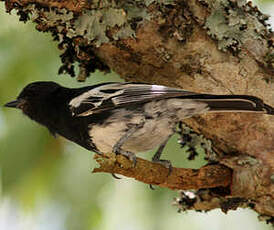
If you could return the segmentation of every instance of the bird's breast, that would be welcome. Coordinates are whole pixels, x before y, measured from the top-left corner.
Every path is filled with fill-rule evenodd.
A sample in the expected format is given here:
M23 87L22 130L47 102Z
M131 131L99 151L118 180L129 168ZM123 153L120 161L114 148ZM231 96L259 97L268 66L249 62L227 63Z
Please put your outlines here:
M100 152L107 153L112 152L114 146L127 132L131 128L138 125L144 121L144 124L136 129L136 130L125 142L122 146L122 150L129 151L135 153L148 151L153 149L161 144L172 134L174 125L170 119L165 119L154 117L146 118L145 113L137 113L133 111L125 109L120 109L116 111L107 119L104 124L95 124L91 125L89 132L90 137L92 141Z

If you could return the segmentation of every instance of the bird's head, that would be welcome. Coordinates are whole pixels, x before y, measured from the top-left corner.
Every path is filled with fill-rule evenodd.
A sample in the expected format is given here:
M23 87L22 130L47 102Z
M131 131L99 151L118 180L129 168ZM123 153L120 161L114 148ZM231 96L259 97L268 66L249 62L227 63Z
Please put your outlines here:
M54 82L44 82L40 81L42 82L34 82L27 85L21 92L17 98L18 99L9 102L4 105L6 107L21 109L24 113L31 117L33 113L37 113L38 110L42 110L46 103L57 90L61 88L61 86Z

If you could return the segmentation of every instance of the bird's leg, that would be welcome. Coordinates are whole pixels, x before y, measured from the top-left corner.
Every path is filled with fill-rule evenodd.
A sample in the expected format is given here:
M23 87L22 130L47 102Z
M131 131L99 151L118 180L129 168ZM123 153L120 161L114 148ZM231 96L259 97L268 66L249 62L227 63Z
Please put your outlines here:
M168 173L168 177L171 174L172 170L172 165L170 161L168 160L164 160L160 159L162 153L169 139L172 135L170 135L165 142L163 142L157 150L153 157L152 158L152 162L157 163L158 163L169 169ZM149 186L151 190L155 190L154 189L153 185L150 184Z
M144 125L145 122L143 121L141 121L141 123L135 125L128 130L118 141L114 146L113 148L113 152L116 154L120 154L126 156L129 160L133 162L134 168L136 164L136 155L134 153L127 151L122 150L121 148L124 143L140 128Z
M152 158L152 162L158 163L169 169L168 175L170 175L172 171L172 165L170 161L168 160L164 160L160 159L162 153L171 135L170 135L165 142L162 143Z

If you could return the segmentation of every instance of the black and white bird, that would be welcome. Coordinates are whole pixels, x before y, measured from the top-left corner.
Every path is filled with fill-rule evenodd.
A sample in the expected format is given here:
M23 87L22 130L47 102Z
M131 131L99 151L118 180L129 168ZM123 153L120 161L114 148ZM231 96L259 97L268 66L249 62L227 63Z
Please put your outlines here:
M72 141L89 150L99 153L107 153L112 152L127 156L135 165L136 159L135 153L144 152L159 147L153 158L153 162L163 163L166 167L171 167L169 161L159 159L161 154L169 138L173 135L177 123L182 120L193 116L209 112L247 112L262 113L274 115L274 108L266 104L260 99L254 96L240 95L219 95L201 94L163 86L137 83L106 83L79 88L67 88L53 82L35 82L26 86L19 95L16 100L5 104L6 107L12 107L20 109L29 117L39 123L47 127L53 135L58 134Z

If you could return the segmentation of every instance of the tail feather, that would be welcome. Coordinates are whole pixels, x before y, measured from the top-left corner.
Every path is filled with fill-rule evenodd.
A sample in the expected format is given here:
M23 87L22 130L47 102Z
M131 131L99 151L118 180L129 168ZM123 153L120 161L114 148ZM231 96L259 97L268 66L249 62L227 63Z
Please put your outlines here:
M196 100L199 101L207 103L209 107L209 111L216 112L256 112L269 114L274 115L274 108L266 104L260 99L256 97L252 96L244 95L216 95L200 94L196 94L198 95L188 96L188 98L191 97Z

